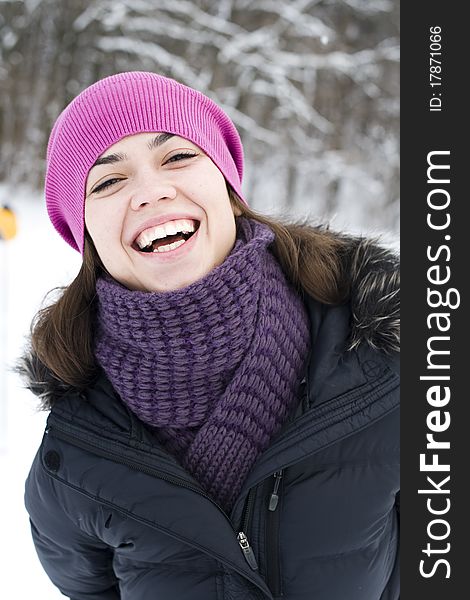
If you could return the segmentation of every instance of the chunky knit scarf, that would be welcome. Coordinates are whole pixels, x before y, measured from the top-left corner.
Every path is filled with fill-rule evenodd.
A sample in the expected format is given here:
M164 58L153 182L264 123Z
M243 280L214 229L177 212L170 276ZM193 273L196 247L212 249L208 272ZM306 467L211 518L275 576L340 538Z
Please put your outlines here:
M237 220L237 238L233 249L225 261L200 280L180 290L157 293L130 291L109 277L100 278L97 284L98 304L95 352L98 361L122 399L141 420L154 428L159 440L226 511L230 511L246 477L257 458L286 420L296 400L309 348L309 321L303 302L287 281L279 264L268 248L275 236L266 225L242 217Z

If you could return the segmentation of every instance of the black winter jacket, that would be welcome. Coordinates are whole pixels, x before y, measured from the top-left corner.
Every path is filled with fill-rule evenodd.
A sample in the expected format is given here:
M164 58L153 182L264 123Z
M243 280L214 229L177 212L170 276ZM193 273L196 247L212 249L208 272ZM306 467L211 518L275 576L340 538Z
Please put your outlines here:
M84 395L69 389L52 407L43 441L26 482L26 506L30 516L34 542L42 565L60 591L73 600L393 600L399 599L398 553L399 443L397 324L398 275L395 262L372 246L365 246L351 275L353 295L349 304L331 308L307 298L311 322L312 349L301 401L267 450L260 455L248 477L231 514L225 514L192 477L156 441L151 431L125 407L104 375ZM31 387L39 391L33 372Z

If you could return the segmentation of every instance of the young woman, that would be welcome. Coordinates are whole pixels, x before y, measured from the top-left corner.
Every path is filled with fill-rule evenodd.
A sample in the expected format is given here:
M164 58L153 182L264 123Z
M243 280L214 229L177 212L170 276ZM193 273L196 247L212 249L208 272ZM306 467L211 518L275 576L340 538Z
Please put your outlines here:
M399 486L398 351L398 267L396 257L367 239L349 237L304 224L284 224L251 211L242 195L243 151L238 133L227 115L206 96L171 79L147 72L129 72L108 77L87 88L63 111L52 130L47 153L46 200L51 221L64 240L83 255L83 268L55 303L40 311L32 326L32 344L21 365L30 387L50 412L45 435L26 483L26 504L39 559L54 584L72 600L242 600L283 598L287 600L390 600L398 598L398 490Z

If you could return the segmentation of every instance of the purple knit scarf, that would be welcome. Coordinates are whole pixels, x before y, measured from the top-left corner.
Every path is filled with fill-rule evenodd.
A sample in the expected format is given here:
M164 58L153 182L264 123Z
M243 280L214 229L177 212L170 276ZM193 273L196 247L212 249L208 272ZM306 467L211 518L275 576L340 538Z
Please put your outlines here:
M129 290L107 276L97 281L98 307L95 352L98 361L122 399L141 420L154 428L159 440L226 511L230 511L246 477L257 458L286 420L296 400L309 348L309 321L303 301L288 283L279 264L268 248L274 238L273 232L263 224L242 217L237 220L237 238L233 249L225 261L200 280L180 290L154 293Z

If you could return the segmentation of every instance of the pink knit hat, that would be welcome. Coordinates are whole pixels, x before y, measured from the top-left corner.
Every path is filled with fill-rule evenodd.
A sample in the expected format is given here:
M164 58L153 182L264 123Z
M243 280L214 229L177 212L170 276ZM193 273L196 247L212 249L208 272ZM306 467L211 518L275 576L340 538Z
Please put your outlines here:
M233 123L224 111L205 95L174 80L153 73L136 71L117 74L100 80L84 90L62 111L53 128L48 142L45 188L47 210L52 223L63 239L75 249L83 253L84 237L84 203L86 178L90 169L100 155L109 147L126 136L143 132L166 132L181 136L197 145L208 155L240 198L245 204L241 189L243 170L243 149L239 135Z

